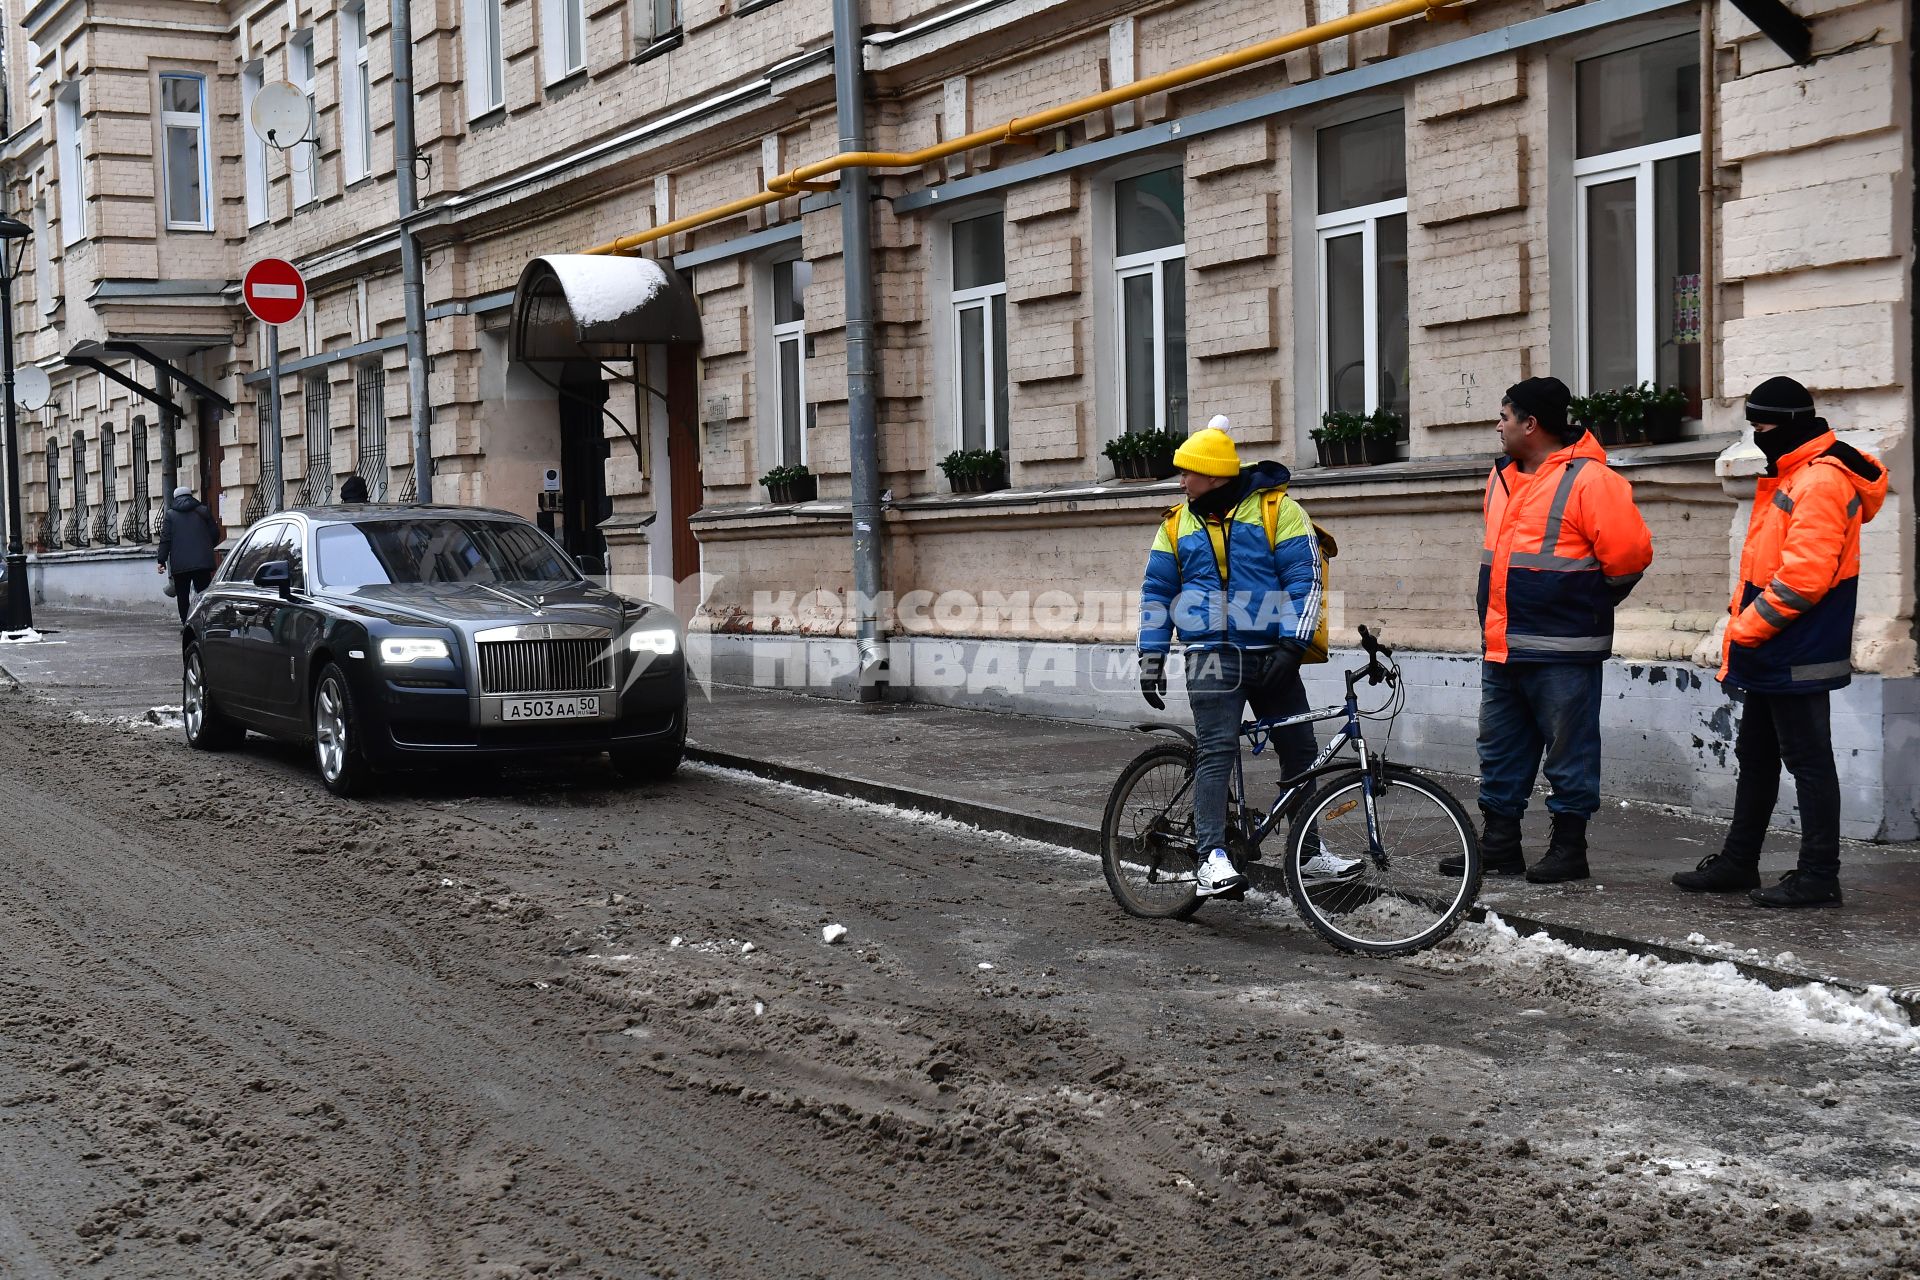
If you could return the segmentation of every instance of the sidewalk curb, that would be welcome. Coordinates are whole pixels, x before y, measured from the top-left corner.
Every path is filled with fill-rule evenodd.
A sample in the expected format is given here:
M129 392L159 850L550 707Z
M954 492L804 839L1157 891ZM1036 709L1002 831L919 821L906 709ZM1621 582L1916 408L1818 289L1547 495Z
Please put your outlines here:
M1100 830L1089 824L1052 818L923 789L804 768L689 743L685 753L689 759L836 796L920 812L1007 834L1098 855L1100 848ZM1491 912L1522 934L1541 933L1571 946L1598 951L1621 951L1674 963L1728 963L1740 974L1778 991L1818 983L1859 995L1868 994L1868 984L1786 969L1681 946L1661 940L1636 938L1542 919L1505 910L1476 906L1467 918L1481 923ZM1920 988L1889 988L1887 997L1920 1023ZM1250 875L1257 888L1286 892L1277 868L1255 863Z

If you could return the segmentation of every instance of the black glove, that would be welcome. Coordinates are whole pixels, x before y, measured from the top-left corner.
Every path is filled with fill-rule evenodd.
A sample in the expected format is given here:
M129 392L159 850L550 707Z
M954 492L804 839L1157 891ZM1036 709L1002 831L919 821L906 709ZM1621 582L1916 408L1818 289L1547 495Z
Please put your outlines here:
M1166 687L1165 664L1166 655L1159 653L1142 653L1140 657L1139 680L1141 693L1146 702L1155 710L1165 710L1164 695Z
M1305 647L1294 641L1284 639L1267 659L1263 667L1256 687L1262 690L1274 688L1297 675L1305 653Z

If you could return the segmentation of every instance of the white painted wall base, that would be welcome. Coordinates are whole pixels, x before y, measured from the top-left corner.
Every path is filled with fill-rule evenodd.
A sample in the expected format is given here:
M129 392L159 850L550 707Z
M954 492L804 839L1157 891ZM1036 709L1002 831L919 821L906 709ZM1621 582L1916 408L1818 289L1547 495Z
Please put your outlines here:
M1155 713L1141 700L1130 647L919 638L892 640L889 661L903 700L977 710L1038 715L1112 727L1151 722L1191 723L1183 687L1173 676L1166 711ZM1602 724L1605 752L1603 788L1608 795L1675 804L1707 816L1725 817L1731 810L1735 777L1733 745L1740 710L1705 670L1686 663L1653 664L1613 660L1607 664ZM1833 696L1833 730L1843 792L1843 833L1852 838L1886 840L1920 839L1920 680L1862 675ZM1421 766L1476 777L1480 661L1463 655L1403 652L1397 656L1408 682L1408 703L1388 739L1390 756ZM689 642L694 666L719 682L836 697L850 696L856 664L854 641L840 638L694 633ZM1343 694L1340 675L1357 660L1350 650L1304 672L1315 705L1335 703ZM1784 779L1776 824L1797 826L1791 779Z
M28 576L35 604L105 607L176 616L176 602L162 593L163 579L156 571L155 549L151 545L56 552L28 556Z

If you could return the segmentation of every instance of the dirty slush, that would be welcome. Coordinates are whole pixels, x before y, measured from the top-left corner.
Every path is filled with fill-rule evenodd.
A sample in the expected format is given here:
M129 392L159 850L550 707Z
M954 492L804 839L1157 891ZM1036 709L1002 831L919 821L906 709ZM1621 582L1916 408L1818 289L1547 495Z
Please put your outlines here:
M1209 910L1191 925L1153 926L1119 916L1089 859L705 770L650 789L620 789L598 766L554 775L419 781L351 808L327 800L296 753L259 744L227 756L195 755L160 727L82 722L18 692L0 692L0 860L11 901L0 917L0 1275L76 1277L963 1276L1907 1276L1920 1269L1920 1057L1910 1036L1814 1035L1735 1000L1674 1005L1568 956L1503 954L1476 925L1419 963L1358 961L1331 954L1272 902Z

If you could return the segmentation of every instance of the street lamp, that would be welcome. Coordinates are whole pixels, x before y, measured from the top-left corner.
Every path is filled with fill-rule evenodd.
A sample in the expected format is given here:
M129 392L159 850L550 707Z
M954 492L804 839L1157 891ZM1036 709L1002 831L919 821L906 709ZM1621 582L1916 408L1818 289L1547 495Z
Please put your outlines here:
M18 219L0 213L0 396L4 397L6 434L5 451L7 534L6 567L6 597L0 619L0 630L17 631L32 628L32 615L23 544L23 517L19 471L21 454L14 383L13 318L11 288L24 259L27 238L32 234L30 228Z

